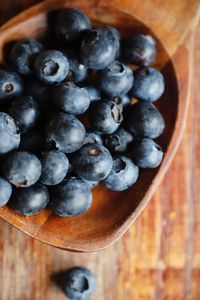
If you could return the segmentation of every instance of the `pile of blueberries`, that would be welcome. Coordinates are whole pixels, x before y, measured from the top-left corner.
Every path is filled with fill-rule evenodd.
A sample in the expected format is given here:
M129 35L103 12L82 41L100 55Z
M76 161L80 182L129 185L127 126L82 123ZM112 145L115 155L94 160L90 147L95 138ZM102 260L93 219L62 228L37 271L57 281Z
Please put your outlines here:
M164 77L157 69L148 66L156 59L156 43L152 37L139 34L123 38L115 27L105 26L93 29L87 16L77 9L67 8L57 12L55 17L53 41L56 37L56 49L47 50L42 43L34 39L26 39L15 42L9 54L9 61L6 67L2 66L0 72L0 206L7 204L24 215L32 215L38 213L48 205L57 216L72 216L79 215L87 211L92 203L92 196L91 189L101 182L109 189L115 191L122 191L128 189L138 180L139 169L159 167L163 157L162 149L153 140L161 135L165 126L163 116L152 103L161 97L164 91Z

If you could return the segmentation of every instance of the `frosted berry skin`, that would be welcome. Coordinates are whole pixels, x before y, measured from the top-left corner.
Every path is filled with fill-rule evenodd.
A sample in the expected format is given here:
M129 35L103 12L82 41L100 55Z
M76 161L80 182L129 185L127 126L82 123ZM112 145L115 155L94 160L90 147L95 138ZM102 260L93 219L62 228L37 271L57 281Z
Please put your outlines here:
M104 181L105 186L109 189L113 190L114 191L121 191L126 190L129 188L137 181L139 173L139 169L129 158L125 156L120 156L122 157L116 157L113 161L113 165L112 169L110 173Z
M150 36L149 35L137 34L138 35L131 36L127 38L122 41L122 54L129 62L135 64L139 66L148 66L153 63L156 57L157 52L156 47L156 43L154 39Z
M21 138L19 129L14 120L11 116L3 112L0 112L0 155L2 155L17 149L19 147L20 141Z
M28 152L22 151L17 151L19 152L14 152L8 155L3 165L3 174L8 181L17 187L21 187L25 188L30 186L36 183L39 179L41 175L42 169L41 163L40 162L38 158L33 154Z
M93 143L91 144L87 144L82 147L79 151L77 151L73 158L72 164L73 164L75 170L79 177L84 179L85 180L94 181L98 181L102 180L106 177L107 177L110 172L112 167L113 161L112 157L110 153L104 146L97 143Z
M138 167L146 169L147 168L154 168L158 167L161 163L163 158L163 152L160 146L153 141L152 139L145 138L135 142L132 148L130 156L133 161Z
M66 271L65 278L65 280L63 285L63 289L67 297L72 300L88 300L94 292L96 287L96 280L94 275L90 270L83 267L74 267Z
M0 176L0 206L3 206L7 204L11 196L12 192L12 185L4 178Z
M1 103L13 97L19 96L23 92L24 88L24 84L22 78L16 72L0 69L0 103Z
M38 183L25 189L19 188L14 190L13 194L9 203L10 206L21 214L25 216L29 216L34 215L45 209L49 201L49 195L47 187L46 187L40 183Z
M29 75L33 73L33 65L34 59L36 55L37 54L43 50L43 45L38 41L34 39L25 39L19 41L15 43L11 50L10 55L10 59L17 72L24 75Z
M84 213L91 207L92 201L92 194L88 185L83 181L82 180L75 177L71 177L66 179L52 190L50 197L50 204L55 214L61 216L61 217L72 216L76 216L80 215Z
M149 102L153 102L157 100L161 97L164 92L165 86L163 75L157 70L153 68L147 67L143 67L145 68L140 68L135 71L134 74L134 82L132 87L130 91L130 95L140 100Z
M159 111L153 104L149 103L142 102L138 102L130 107L128 111L126 120L128 129L134 136L152 138L157 138L163 133L165 126L164 118L163 117Z
M69 64L68 60L62 52L57 50L47 50L49 51L44 51L39 53L36 57L34 64L34 68L36 77L43 82L43 83L48 84L58 83L64 80L67 75L69 68Z
M132 86L134 81L133 73L130 67L118 61L115 61L105 69L97 72L97 78L99 90L104 94L108 96L113 97L121 95L124 95L128 93Z
M115 60L118 49L118 40L116 34L108 27L101 27L96 29L95 29L88 32L84 38L81 44L81 57L84 64L89 68L97 70L101 70L107 67L108 66Z
M86 15L82 12L76 9L71 8L68 8L61 10L57 13L54 26L55 30L55 33L57 37L67 44L74 45L80 44L86 32L91 29L91 25L90 21Z
M96 101L97 101L101 100L102 96L101 98L101 94L100 92L96 87L89 85L87 86L85 86L85 88L87 91L91 102Z

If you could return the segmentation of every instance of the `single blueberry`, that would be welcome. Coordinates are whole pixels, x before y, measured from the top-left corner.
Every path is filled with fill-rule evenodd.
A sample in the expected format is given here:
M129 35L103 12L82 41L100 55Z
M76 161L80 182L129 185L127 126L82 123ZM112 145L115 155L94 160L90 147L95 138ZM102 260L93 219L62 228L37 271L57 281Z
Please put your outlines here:
M37 103L33 98L34 97L30 96L26 95L27 96L19 96L17 99L13 100L12 104L9 110L9 114L15 119L15 121L19 128L22 133L25 133L31 129L36 125L38 121L40 116L40 112L39 107Z
M73 267L66 272L64 287L64 291L67 297L72 300L88 300L93 293L94 293L96 286L96 280L93 273L89 270L85 268L81 267Z
M123 119L122 112L122 106L115 103L111 101L105 101L101 100L103 101L94 101L90 107L89 116L90 122L92 129L100 133L101 134L110 134L117 130L117 129L120 125Z
M9 152L18 148L20 143L20 133L19 129L16 124L13 118L7 114L3 112L0 112L0 155L5 154Z
M130 95L140 100L145 101L152 102L157 100L161 97L164 92L165 85L163 75L157 70L153 68L147 67L143 67L145 68L138 68L134 73L134 81L132 89L130 91Z
M19 188L14 190L10 201L9 204L12 208L16 210L23 215L27 216L34 215L45 209L49 201L49 196L48 189L43 185L39 183L25 189Z
M10 59L17 72L24 75L29 75L33 73L33 64L35 56L41 51L43 50L43 45L38 41L34 39L26 39L18 41L17 41L12 48L10 54Z
M12 192L12 187L10 183L4 178L0 176L0 206L3 206L7 204L11 196Z
M152 104L147 102L148 103L142 102L137 102L136 104L132 105L128 111L127 116L127 124L128 128L132 134L139 137L156 138L162 134L164 130L165 126L164 118L163 117L157 108Z
M51 186L54 185L58 184L63 181L67 173L69 164L68 159L64 153L60 151L54 150L43 153L41 160L42 166L42 174L40 180L43 184Z
M45 148L45 136L41 130L34 129L26 133L21 136L21 141L19 146L19 150L21 151L36 152L40 152L44 150Z
M84 144L93 143L98 143L103 145L103 141L101 137L98 133L91 131L87 131L86 134L84 142Z
M74 83L70 81L68 81L55 85L55 86L53 90L53 100L56 106L58 107L65 112L78 115L84 113L88 108L90 104L90 99L87 90L83 87L79 87Z
M79 149L83 145L85 137L85 129L82 123L74 116L69 114L63 113L59 113L54 116L49 122L46 129L47 141L53 145L57 150L60 150L66 153L71 153Z
M90 85L86 86L85 87L85 88L87 91L91 102L101 100L101 94L99 90L95 87Z
M125 156L120 156L122 157L116 157L113 161L113 166L111 171L109 175L104 179L104 183L106 187L114 191L121 191L125 190L129 188L137 181L139 173L139 169L129 158Z
M37 102L39 106L41 109L45 109L49 108L52 104L51 97L51 86L43 84L42 82L33 77L30 77L27 82L26 87L26 93L27 95L31 95Z
M76 153L73 158L73 165L75 169L76 172L80 178L91 181L100 181L107 177L111 170L113 162L112 157L110 153L104 146L97 143L94 143L90 144L86 144L78 151Z
M86 15L82 12L76 9L70 8L66 8L58 12L55 21L55 30L56 36L64 41L65 43L70 44L80 44L81 41L87 31L91 29L91 25L90 21Z
M105 69L98 71L97 74L98 86L100 91L108 96L112 97L120 95L127 94L128 92L131 88L134 82L133 73L132 69L127 65L124 64L118 61L115 61Z
M34 64L35 72L37 78L43 82L47 84L59 83L59 82L63 81L66 77L68 72L69 66L68 60L62 52L57 50L47 50L49 51L44 51L39 53L36 57Z
M84 64L89 68L99 70L106 68L108 66L115 60L118 50L119 43L116 34L108 27L99 27L101 28L94 29L88 32L84 38L81 44L81 56Z
M147 66L149 65L155 60L157 51L156 50L156 43L154 39L150 36L149 35L137 34L138 35L130 36L122 41L122 53L125 58L130 62L137 65L142 66Z
M133 137L131 133L130 133L126 130L124 128L120 127L115 132L110 135L105 136L104 141L105 141L105 145L111 152L118 153L126 152L133 141Z
M39 160L34 154L28 152L22 151L18 151L20 152L14 152L8 155L3 165L3 171L4 175L8 181L17 187L28 187L36 183L39 179L41 175L42 168L41 164Z
M158 167L161 163L163 156L163 152L160 146L153 141L153 140L146 138L140 140L135 142L131 151L131 155L130 155L133 161L138 167L143 168L154 168Z
M23 80L21 78L17 73L0 69L0 102L4 101L13 97L19 96L23 92L24 88Z
M91 207L92 201L92 194L87 184L83 181L75 177L71 177L71 178L65 180L54 188L50 196L51 202L51 206L55 214L63 217L68 216L75 216L80 215L84 213Z

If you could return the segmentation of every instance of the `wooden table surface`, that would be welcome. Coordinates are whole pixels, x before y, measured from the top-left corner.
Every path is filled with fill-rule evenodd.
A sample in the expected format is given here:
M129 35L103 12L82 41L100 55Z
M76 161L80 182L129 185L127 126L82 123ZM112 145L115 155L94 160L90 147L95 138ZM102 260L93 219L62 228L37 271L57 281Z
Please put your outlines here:
M185 133L178 152L170 168L153 198L148 206L131 228L118 243L103 251L97 253L85 254L70 253L50 247L27 236L0 219L0 300L62 300L66 298L52 280L52 274L66 269L75 265L83 265L92 269L96 274L98 283L96 293L92 300L165 300L200 299L200 157L200 103L199 94L200 72L200 22L195 37L196 41L193 64L193 82L190 106ZM0 22L2 23L21 10L40 1L28 0L5 0L0 2Z

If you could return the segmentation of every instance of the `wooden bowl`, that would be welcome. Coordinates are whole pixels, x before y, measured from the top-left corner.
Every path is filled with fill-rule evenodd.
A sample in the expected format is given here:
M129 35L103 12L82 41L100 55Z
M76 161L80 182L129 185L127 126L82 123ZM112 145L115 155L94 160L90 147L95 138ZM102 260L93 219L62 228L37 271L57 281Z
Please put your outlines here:
M47 210L35 216L25 217L20 215L8 207L0 208L0 216L19 229L33 237L51 245L64 249L75 251L94 251L107 247L116 241L124 233L146 206L168 168L178 146L184 127L188 105L190 80L190 53L183 44L190 43L192 49L190 27L185 25L191 24L194 19L198 0L193 2L191 12L184 16L184 21L181 13L183 8L181 3L174 17L174 24L168 24L160 17L168 14L168 7L163 8L162 1L158 1L155 5L157 12L157 19L152 18L153 11L150 5L151 1L146 1L144 7L139 9L139 0L136 5L129 0L122 5L121 1L113 1L107 6L106 1L72 1L55 0L44 2L29 9L12 19L0 29L0 59L4 62L10 44L14 41L32 37L42 39L52 35L51 24L56 10L66 6L80 8L90 17L94 26L105 24L115 26L124 35L131 34L136 32L149 33L156 38L158 46L158 56L155 66L162 70L166 83L166 90L162 98L156 104L164 116L166 123L166 129L164 133L157 141L162 147L165 153L164 159L159 169L141 171L138 182L130 189L124 192L111 192L101 184L93 190L93 204L91 209L82 216L65 218L57 217ZM186 26L189 31L186 35ZM177 16L180 22L176 21Z

